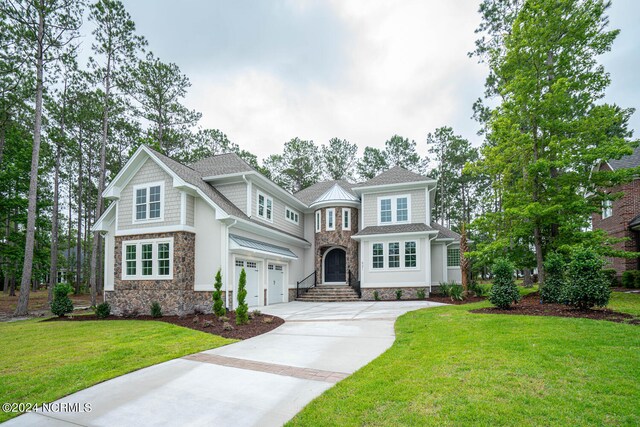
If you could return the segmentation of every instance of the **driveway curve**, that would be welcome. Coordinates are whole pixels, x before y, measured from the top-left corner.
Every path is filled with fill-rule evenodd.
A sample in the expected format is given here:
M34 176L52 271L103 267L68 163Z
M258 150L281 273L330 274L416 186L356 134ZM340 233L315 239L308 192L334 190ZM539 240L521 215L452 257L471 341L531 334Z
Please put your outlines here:
M391 346L395 338L394 324L397 317L409 311L443 304L421 301L331 303L293 302L264 307L263 312L285 318L285 324L270 332L247 340L155 365L99 384L66 397L56 402L62 405L91 403L91 412L75 412L57 413L45 412L29 413L8 421L5 426L118 426L141 425L168 426L281 426L321 393L374 359Z

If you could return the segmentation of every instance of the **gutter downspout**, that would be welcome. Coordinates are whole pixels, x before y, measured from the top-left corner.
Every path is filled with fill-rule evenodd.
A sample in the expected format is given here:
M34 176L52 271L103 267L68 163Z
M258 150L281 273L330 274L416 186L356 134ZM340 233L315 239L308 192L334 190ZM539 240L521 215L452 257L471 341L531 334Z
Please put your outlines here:
M237 220L234 220L233 222L226 225L225 231L225 235L224 252L225 270L229 268L229 229L237 223ZM229 274L226 274L225 287L225 306L229 311Z

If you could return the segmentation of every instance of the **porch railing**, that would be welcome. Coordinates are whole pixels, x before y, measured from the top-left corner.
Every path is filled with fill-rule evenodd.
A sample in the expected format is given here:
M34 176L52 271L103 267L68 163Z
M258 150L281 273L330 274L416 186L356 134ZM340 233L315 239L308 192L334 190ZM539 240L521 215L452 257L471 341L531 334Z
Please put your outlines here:
M297 298L303 295L310 289L317 285L317 277L315 271L300 281L297 282L296 287L296 298Z
M350 287L357 293L358 297L358 298L362 298L361 288L360 285L360 281L354 276L350 270L348 272L348 280L347 282Z

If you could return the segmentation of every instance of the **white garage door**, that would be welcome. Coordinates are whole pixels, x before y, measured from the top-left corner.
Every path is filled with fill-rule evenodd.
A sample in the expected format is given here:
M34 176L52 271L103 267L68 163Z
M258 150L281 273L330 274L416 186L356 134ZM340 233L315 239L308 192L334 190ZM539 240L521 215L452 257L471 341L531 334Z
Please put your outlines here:
M284 291L283 287L284 283L284 266L280 265L268 264L268 299L267 303L270 304L280 303L283 302L284 295Z
M260 304L259 293L260 276L259 263L253 261L243 260L236 260L235 263L236 274L235 276L238 283L241 271L244 268L246 275L246 288L247 292L246 303L250 306L257 306ZM237 296L234 294L234 306L237 306Z

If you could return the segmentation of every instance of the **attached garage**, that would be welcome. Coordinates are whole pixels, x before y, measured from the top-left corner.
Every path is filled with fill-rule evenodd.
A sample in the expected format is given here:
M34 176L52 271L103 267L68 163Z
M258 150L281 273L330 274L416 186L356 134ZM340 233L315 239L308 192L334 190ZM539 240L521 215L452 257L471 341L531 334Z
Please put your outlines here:
M246 301L249 307L258 306L260 305L260 288L261 266L262 263L254 261L241 259L236 259L235 264L235 276L238 281L243 268L246 274L246 290L247 292Z
M284 301L284 272L285 266L276 264L268 264L268 276L267 285L268 289L267 296L267 304L273 304L280 303Z

